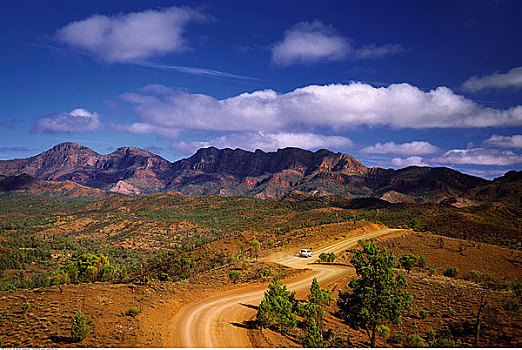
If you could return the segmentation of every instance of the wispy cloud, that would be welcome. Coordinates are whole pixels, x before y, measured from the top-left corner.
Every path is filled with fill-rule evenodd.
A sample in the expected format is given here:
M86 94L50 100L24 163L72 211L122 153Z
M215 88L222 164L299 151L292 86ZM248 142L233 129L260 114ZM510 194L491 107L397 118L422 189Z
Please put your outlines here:
M451 150L443 154L442 156L433 158L432 161L441 164L458 164L463 165L467 164L474 165L489 165L504 166L522 163L522 155L516 154L510 151L502 151L494 149L476 148L470 149L457 149Z
M395 44L386 44L381 46L374 44L368 44L358 48L353 46L350 39L339 34L332 26L328 26L317 20L310 22L300 22L285 32L283 40L273 45L271 59L274 64L282 66L287 66L293 64L308 64L326 61L340 61L348 58L359 59L374 59L399 53L403 51L402 46Z
M522 88L522 67L512 68L508 73L495 73L487 76L481 77L474 76L469 79L462 84L462 87L466 90L474 92L484 89L494 89L517 88Z
M56 36L57 40L70 47L84 51L106 62L132 62L165 55L171 53L184 51L189 48L183 35L188 25L195 22L207 21L209 17L198 11L185 7L172 7L159 10L150 10L113 16L95 15L83 20L72 22L57 31Z
M375 59L383 57L397 54L401 53L405 51L401 45L395 44L387 44L380 46L373 44L369 44L355 50L354 57L358 59Z
M406 156L421 155L431 154L439 152L441 150L439 148L433 145L428 142L422 141L414 141L409 143L397 144L394 142L389 142L382 144L378 143L373 146L366 147L361 149L360 152L364 154L394 154Z
M19 120L11 118L11 119L0 120L0 128L14 128L19 122Z
M1 154L16 153L24 153L37 151L37 149L35 149L24 147L0 147L0 152Z
M260 81L260 79L255 78L251 77L209 69L197 67L179 66L174 65L170 65L156 64L148 62L139 62L138 64L144 67L159 69L164 70L174 70L174 71L202 76L208 76L222 78L228 78L242 80L253 80Z
M67 113L58 113L52 114L39 118L35 125L33 126L32 131L36 133L69 133L90 131L94 131L100 129L102 125L100 121L97 113L88 111L80 108Z
M495 147L508 148L522 148L522 135L503 136L499 135L492 135L489 139L485 140L483 144L488 145Z

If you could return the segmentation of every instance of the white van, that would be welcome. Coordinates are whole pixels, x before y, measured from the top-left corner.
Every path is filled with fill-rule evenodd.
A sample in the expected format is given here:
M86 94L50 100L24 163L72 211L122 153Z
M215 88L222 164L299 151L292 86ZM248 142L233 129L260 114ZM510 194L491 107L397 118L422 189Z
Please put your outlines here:
M312 252L308 249L301 249L299 255L299 256L309 258L307 257L312 257Z

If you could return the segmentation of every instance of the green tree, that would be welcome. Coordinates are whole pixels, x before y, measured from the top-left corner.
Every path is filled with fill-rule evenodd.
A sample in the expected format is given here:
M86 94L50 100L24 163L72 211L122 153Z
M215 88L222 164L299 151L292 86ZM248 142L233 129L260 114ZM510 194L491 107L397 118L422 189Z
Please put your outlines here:
M338 305L346 323L352 327L357 329L361 328L365 330L371 342L371 346L375 347L377 327L385 323L400 324L403 311L411 309L411 294L401 289L407 286L405 277L401 274L395 276L393 270L396 258L374 243L364 244L363 250L357 250L351 261L355 268L359 279L352 278L349 284L352 292L339 293Z
M313 347L315 348L324 347L323 330L323 321L324 315L323 306L331 301L331 291L326 289L321 289L316 278L314 278L310 288L310 293L308 296L308 302L300 306L300 314L304 317L305 335L303 342L303 347Z
M286 286L282 285L278 278L275 278L269 286L258 308L256 319L257 323L262 327L276 330L282 333L286 333L294 329L297 323L297 316L295 310L295 292L291 292L287 290Z
M409 274L412 268L416 266L417 264L417 258L415 255L411 254L405 254L401 256L399 260L401 265L408 273Z
M324 341L322 333L322 327L319 326L312 320L309 325L306 326L305 336L303 340L303 346L307 348L321 348L325 347Z

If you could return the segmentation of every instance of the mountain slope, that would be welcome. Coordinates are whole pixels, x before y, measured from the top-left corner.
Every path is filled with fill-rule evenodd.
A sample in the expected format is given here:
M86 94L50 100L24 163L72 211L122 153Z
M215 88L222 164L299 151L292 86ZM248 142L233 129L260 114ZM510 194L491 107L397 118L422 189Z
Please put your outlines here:
M156 192L175 191L193 195L210 194L229 195L247 195L261 198L282 197L295 190L314 196L336 195L358 197L378 197L393 202L423 202L458 201L463 194L470 194L473 189L491 186L491 181L463 174L448 168L410 167L398 170L374 168L368 168L350 155L323 150L313 152L296 148L279 149L275 152L265 152L258 150L251 152L238 149L219 149L211 147L198 150L193 156L172 163L152 153L134 147L124 147L106 155L101 155L84 146L66 142L31 158L0 161L0 174L11 176L26 174L42 180L61 181L69 180L87 186L130 195L139 195Z
M71 181L65 181L61 182L55 181L44 181L25 174L15 176L6 176L0 175L0 193L9 193L13 192L37 194L52 197L60 197L73 198L88 197L102 199L109 197L111 194L102 190L81 185Z

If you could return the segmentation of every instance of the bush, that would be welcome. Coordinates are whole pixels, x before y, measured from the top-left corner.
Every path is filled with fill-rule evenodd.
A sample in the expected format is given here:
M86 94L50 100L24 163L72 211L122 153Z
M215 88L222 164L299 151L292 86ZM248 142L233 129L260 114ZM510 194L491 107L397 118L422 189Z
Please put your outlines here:
M401 265L408 273L409 274L412 268L416 266L417 264L417 258L415 255L411 254L405 254L401 256L399 260Z
M328 253L324 253L324 252L319 254L319 261L322 262L334 262L334 261L336 258L336 256L334 252Z
M237 283L240 279L241 275L240 271L236 270L233 270L229 272L229 276L230 280L234 283Z
M390 334L390 330L389 327L385 326L386 325L382 325L377 328L377 329L379 336L385 341L389 338Z
M89 329L86 325L86 318L81 311L78 311L75 315L72 320L71 327L71 337L74 342L79 342L85 338L88 334L89 333Z
M25 312L30 308L30 303L28 302L24 302L21 306L22 311Z
M419 316L423 319L427 317L428 313L427 311L421 308L417 311L419 312Z
M455 341L452 340L447 338L438 338L432 345L432 347L445 348L455 347Z
M273 239L270 239L268 242L268 246L271 247L275 244L273 243L275 243Z
M432 329L430 329L432 328L428 329L426 335L428 340L434 340L436 336L436 332Z
M172 278L167 274L169 273L161 272L158 276L158 280L161 281L172 281Z
M407 347L413 348L417 348L424 347L425 343L424 344L424 339L418 335L414 334L409 336L408 337L406 340L406 344L403 344Z
M429 276L431 276L436 273L437 269L431 266L430 267L428 273Z
M458 274L459 270L458 268L454 267L450 267L446 269L446 270L443 274L444 276L449 277L454 277Z
M419 267L423 269L426 267L426 262L423 256L421 254L418 258L418 265L417 263L418 267Z
M133 317L135 317L139 314L140 314L142 310L138 308L133 306L134 307L130 307L125 314L125 315Z

